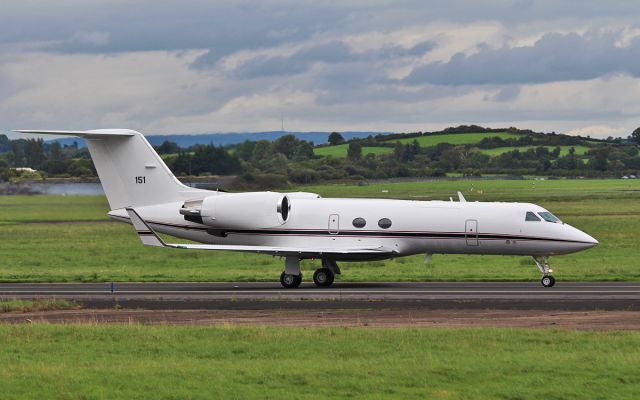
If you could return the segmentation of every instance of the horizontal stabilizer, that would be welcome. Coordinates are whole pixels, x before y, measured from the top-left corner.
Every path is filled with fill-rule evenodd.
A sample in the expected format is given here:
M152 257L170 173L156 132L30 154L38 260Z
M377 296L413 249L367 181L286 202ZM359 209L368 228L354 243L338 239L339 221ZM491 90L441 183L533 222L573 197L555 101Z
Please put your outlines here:
M130 217L132 223L141 240L144 245L173 248L204 250L216 250L237 251L261 253L275 255L317 256L328 255L344 255L348 254L371 255L393 255L393 251L380 247L375 248L369 247L343 248L308 248L286 247L255 246L243 245L220 245L198 244L174 244L164 242L153 230L139 215L134 209L130 207L126 209Z
M75 136L89 138L93 138L117 136L132 136L140 133L135 131L127 129L96 129L98 130L75 131L71 131L41 130L14 130L14 132L36 134L56 135L65 136Z

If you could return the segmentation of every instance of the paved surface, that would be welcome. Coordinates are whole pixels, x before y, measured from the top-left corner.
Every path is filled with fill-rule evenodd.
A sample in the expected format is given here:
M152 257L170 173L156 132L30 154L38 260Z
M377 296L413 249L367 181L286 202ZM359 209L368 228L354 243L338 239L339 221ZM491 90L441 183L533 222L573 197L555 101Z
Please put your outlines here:
M559 282L552 288L544 288L537 282L479 282L457 283L440 282L400 283L337 283L329 288L318 288L307 282L297 289L284 289L277 283L116 283L113 294L109 283L37 284L0 284L0 298L41 298L50 297L71 299L92 307L111 307L116 303L126 307L177 309L195 308L300 309L343 308L475 308L581 310L640 310L640 282L575 283Z

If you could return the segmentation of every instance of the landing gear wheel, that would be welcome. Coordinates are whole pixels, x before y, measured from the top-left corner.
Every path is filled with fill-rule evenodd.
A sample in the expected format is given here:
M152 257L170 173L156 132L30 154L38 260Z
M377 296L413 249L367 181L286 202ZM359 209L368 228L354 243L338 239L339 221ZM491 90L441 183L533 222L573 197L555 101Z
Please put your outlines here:
M320 268L315 271L313 276L313 280L316 285L322 287L326 287L331 286L334 281L335 276L332 270L328 268Z
M541 284L545 287L550 287L554 286L555 282L555 278L551 275L545 275L547 276L543 276L541 280Z
M287 274L283 272L280 277L280 281L283 287L288 289L292 288L296 288L299 287L302 281L302 275L297 275Z

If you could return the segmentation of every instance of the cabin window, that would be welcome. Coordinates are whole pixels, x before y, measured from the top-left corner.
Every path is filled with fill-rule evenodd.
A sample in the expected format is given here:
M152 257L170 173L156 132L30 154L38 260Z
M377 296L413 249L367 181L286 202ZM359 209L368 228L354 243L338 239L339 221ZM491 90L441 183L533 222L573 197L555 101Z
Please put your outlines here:
M556 223L561 221L551 213L549 212L539 212L538 215L548 222L551 222Z
M364 218L358 217L359 218L355 218L352 223L354 227L358 228L362 228L366 226L366 221Z
M378 226L383 229L387 229L391 227L392 223L390 219L386 218L383 218L378 221Z
M538 222L542 220L533 212L530 212L530 211L526 213L526 217L525 220L528 221L536 221Z

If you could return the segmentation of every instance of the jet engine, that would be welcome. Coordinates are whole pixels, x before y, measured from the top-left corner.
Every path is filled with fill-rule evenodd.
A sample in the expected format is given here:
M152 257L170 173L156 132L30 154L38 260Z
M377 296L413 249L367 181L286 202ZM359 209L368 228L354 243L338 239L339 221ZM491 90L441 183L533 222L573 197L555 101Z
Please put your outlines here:
M203 224L216 228L227 229L260 229L277 227L285 223L289 218L291 206L289 197L285 194L274 192L250 192L246 193L223 193L205 198L201 200L185 202L180 212L186 220Z

